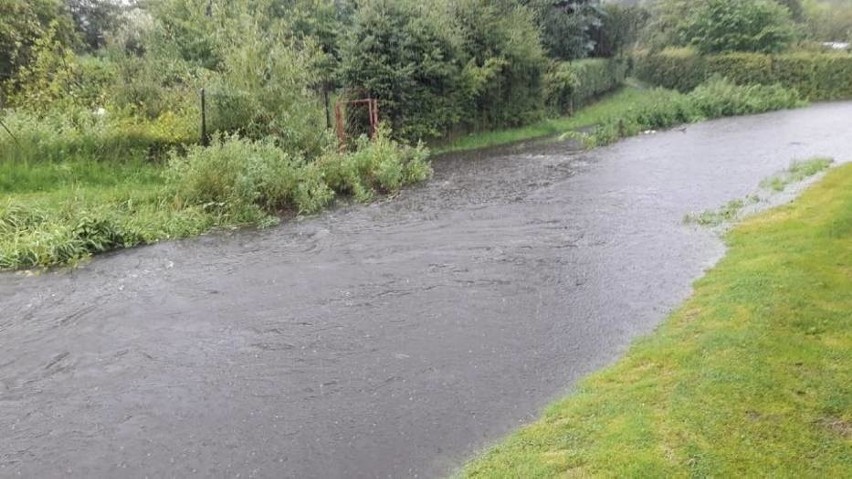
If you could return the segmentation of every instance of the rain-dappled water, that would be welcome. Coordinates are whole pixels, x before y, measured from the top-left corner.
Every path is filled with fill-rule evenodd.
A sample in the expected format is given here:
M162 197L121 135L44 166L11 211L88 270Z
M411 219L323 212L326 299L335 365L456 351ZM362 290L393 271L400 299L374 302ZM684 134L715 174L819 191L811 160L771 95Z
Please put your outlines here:
M723 254L723 243L713 231L683 224L684 214L716 207L755 191L760 180L788 166L791 160L823 155L852 161L852 103L834 103L799 110L711 122L676 131L635 138L594 152L576 152L567 143L550 143L455 155L435 161L435 179L388 202L343 208L261 232L235 232L141 248L100 257L81 269L37 275L2 274L0 283L0 476L58 477L429 477L447 474L475 452L536 415L542 406L568 389L578 377L615 360L633 338L649 332L689 293L690 283Z

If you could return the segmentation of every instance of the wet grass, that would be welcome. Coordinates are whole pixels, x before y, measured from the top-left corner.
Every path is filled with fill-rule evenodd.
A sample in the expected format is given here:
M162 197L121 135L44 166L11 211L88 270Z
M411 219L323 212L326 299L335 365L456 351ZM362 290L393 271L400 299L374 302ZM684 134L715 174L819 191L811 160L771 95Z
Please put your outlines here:
M326 207L338 196L354 196L357 201L368 201L376 195L393 194L403 186L427 179L432 172L426 160L428 150L398 145L381 132L372 143L364 140L356 151L344 154L332 150L312 162L287 154L270 141L258 142L236 138L217 138L211 147L190 146L181 155L174 151L166 165L142 160L110 161L79 157L66 161L15 161L0 157L0 270L27 269L79 264L94 254L166 240L199 235L213 228L262 227L273 225L284 215L314 213Z
M559 135L567 131L582 129L596 125L627 110L646 103L645 96L641 87L634 85L628 85L592 104L577 111L574 115L544 120L524 127L507 129L476 133L460 138L445 145L434 147L435 153L442 153L471 150L514 143L521 141Z
M725 258L695 285L694 295L665 321L655 333L635 343L622 360L582 381L573 394L547 408L543 418L518 432L468 465L460 474L464 477L511 478L590 477L850 477L852 468L852 344L852 164L831 171L793 203L746 220L726 235L729 251Z
M779 174L766 179L761 183L761 187L777 192L785 190L787 186L801 181L825 170L834 162L832 158L817 157L802 161L795 162L786 170Z
M117 167L111 174L111 178L92 179L92 183L76 183L63 187L46 187L41 191L33 191L11 195L0 201L0 269L20 269L61 265L75 265L94 254L169 239L199 235L216 224L218 219L202 208L175 207L164 193L163 183L157 180L159 171L147 172L143 175L134 175L138 170L123 171Z
M594 128L587 131L567 130L562 137L574 138L583 142L589 148L607 145L622 139L644 133L717 118L760 113L804 106L807 103L800 99L798 92L778 85L737 85L724 78L714 77L687 94L660 88L645 91L634 103L626 105L609 116L599 118Z
M734 221L739 215L742 209L748 204L758 203L761 199L757 196L751 195L744 200L738 199L732 200L719 209L713 210L706 210L700 213L690 213L685 216L684 222L688 224L697 224L703 226L716 226Z

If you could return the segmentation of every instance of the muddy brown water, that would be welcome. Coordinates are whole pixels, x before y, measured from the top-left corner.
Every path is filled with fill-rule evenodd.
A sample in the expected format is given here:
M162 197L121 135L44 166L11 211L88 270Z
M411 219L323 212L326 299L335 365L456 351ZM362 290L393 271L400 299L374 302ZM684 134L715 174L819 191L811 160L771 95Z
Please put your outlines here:
M852 160L852 103L835 103L764 115L711 122L676 131L634 138L605 149L581 153L562 142L454 155L436 160L434 179L389 201L366 206L350 206L265 231L218 234L105 255L79 269L32 276L0 274L0 476L59 477L433 477L449 474L469 456L535 416L546 403L567 391L578 378L615 360L635 337L650 332L690 291L690 283L723 254L723 243L713 231L683 224L684 214L716 207L755 191L760 180L788 166L791 160L820 155Z

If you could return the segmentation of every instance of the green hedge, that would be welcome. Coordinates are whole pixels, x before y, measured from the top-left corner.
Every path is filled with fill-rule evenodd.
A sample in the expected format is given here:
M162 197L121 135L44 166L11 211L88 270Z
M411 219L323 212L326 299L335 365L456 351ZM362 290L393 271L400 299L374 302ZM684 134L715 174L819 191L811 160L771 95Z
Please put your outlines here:
M636 76L652 84L685 92L690 91L706 80L716 75L726 77L739 84L771 84L778 83L789 88L795 88L804 97L810 100L828 100L852 98L852 53L827 53L799 52L771 55L752 53L732 53L703 56L690 49L671 49L658 53L636 55Z
M558 114L568 113L588 103L603 94L611 91L623 84L629 69L627 59L589 59L571 62L556 62L552 63L545 77L545 85L546 103L551 112Z

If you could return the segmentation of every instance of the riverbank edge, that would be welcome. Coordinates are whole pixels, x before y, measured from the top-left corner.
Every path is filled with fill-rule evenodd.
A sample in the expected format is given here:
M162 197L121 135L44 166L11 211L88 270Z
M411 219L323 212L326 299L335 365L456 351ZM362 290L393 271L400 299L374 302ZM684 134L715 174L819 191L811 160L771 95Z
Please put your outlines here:
M852 318L843 315L852 309L852 296L842 294L852 286L852 250L845 246L852 237L852 163L833 168L794 201L745 219L724 235L728 250L724 258L694 284L693 294L651 334L634 342L617 362L582 379L569 395L549 405L537 421L515 432L470 460L455 476L477 478L580 476L628 477L645 476L685 477L692 476L810 475L816 477L842 477L852 469L852 458L848 454L852 429L852 398L844 386L852 381L852 361L846 353L852 346Z

